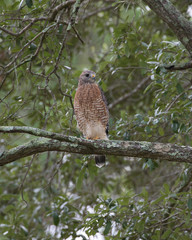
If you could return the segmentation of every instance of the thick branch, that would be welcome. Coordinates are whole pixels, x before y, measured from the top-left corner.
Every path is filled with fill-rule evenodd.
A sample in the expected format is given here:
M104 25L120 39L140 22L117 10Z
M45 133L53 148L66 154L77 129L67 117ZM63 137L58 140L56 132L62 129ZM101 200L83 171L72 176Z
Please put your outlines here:
M168 25L176 35L177 37L182 43L189 52L192 57L192 26L191 22L187 20L173 4L168 0L143 0L162 20L168 24Z
M0 132L9 133L19 132L22 133L27 133L38 136L42 136L47 138L51 138L53 139L38 138L29 142L29 143L13 148L0 154L0 164L1 166L17 160L21 158L29 156L38 153L49 151L60 151L73 153L86 154L101 154L132 157L147 158L166 160L176 162L183 162L192 163L192 147L186 146L181 146L170 144L145 142L133 141L110 141L98 140L94 141L90 140L82 139L70 136L67 136L29 127L8 127L0 126ZM60 140L55 140L58 138Z

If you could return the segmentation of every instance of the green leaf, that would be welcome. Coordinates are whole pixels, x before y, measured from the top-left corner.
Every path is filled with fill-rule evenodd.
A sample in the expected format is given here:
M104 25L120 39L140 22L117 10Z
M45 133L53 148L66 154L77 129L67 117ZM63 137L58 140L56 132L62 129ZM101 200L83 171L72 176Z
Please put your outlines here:
M170 228L166 231L165 232L162 236L162 239L167 239L170 235L172 231Z
M107 221L107 223L104 230L103 234L106 235L108 234L111 228L112 223L110 222L112 221Z
M172 125L173 126L171 126L174 133L178 133L178 130L180 125L178 121L177 120L173 120Z
M164 134L164 129L161 127L159 127L158 130L160 136L164 136L165 132Z
M145 222L142 218L142 220L139 220L136 225L136 228L138 232L143 232L145 224Z
M153 82L149 84L145 89L143 93L144 94L149 91L152 87L153 86Z
M15 121L14 121L16 126L26 126L26 124L21 121L16 119Z
M169 185L166 183L164 185L163 183L164 192L168 194L170 193Z
M187 205L190 210L192 210L192 198L189 197L188 200Z
M148 168L152 171L159 166L158 165L155 161L154 161L151 159L146 159L146 161L143 165L143 169Z
M149 195L147 190L145 189L147 188L143 188L142 191L142 195L144 198L146 203L148 200L149 196L147 195Z
M58 31L60 33L62 33L63 29L63 24L59 24Z
M153 205L155 205L159 203L164 200L165 196L162 196L160 197L150 203Z
M161 70L161 67L159 65L156 69L156 74L159 74Z
M151 130L150 126L146 126L145 128L145 132L148 134L152 133L151 132Z
M97 172L98 168L96 166L94 161L90 161L88 165L88 169L90 178L93 180L94 178L97 174Z
M126 131L123 135L123 140L126 141L130 141L131 137L131 135L129 131Z
M37 49L37 45L33 43L31 43L29 47L30 50L33 51Z
M10 200L16 198L16 195L12 194L3 194L5 195L1 195L1 201L5 201Z
M180 83L179 82L176 86L177 91L179 94L183 92L184 90Z
M33 0L26 0L26 4L30 9L33 5Z
M80 190L82 185L85 174L86 168L83 166L80 172L77 180L76 185L77 190Z
M126 44L125 47L125 54L128 58L129 57L131 53L130 54L130 50L128 44Z
M54 210L52 214L53 220L53 222L55 226L59 226L58 225L60 221L60 219L57 212L55 211Z
M84 240L88 240L84 235L80 234L79 234L77 235L78 239L80 237Z

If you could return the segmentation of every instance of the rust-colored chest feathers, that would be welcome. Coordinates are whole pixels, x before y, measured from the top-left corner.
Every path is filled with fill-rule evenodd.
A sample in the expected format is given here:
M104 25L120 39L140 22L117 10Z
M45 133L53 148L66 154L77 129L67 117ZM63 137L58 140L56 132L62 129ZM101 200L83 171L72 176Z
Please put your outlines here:
M74 102L75 113L78 124L80 131L82 131L85 137L92 139L96 138L103 139L107 139L106 130L108 124L109 116L108 110L100 89L96 83L85 83L87 84L80 85L77 90L75 97Z

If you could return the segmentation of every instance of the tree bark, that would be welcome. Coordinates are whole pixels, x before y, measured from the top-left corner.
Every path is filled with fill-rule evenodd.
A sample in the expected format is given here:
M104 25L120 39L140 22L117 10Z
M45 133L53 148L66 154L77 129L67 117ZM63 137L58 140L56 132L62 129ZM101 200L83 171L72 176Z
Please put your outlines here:
M192 163L192 147L186 146L180 146L172 144L167 143L167 144L155 142L137 141L126 141L88 140L71 136L68 136L39 129L28 127L4 126L0 126L0 132L5 133L26 133L37 136L41 136L27 143L11 149L7 151L0 153L0 166L2 166L22 158L38 153L49 151L59 151L72 153L87 154L99 154L134 157L166 160L174 162L183 162Z
M163 20L163 21L167 23L170 28L185 47L188 51L191 57L192 55L192 22L188 21L172 3L168 0L142 0Z

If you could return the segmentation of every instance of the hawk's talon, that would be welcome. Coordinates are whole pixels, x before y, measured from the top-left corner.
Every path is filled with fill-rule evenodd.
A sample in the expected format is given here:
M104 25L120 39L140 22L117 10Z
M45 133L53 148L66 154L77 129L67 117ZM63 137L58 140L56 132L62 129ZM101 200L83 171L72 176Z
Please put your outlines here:
M93 137L93 140L98 140L99 138L97 135L94 139Z

